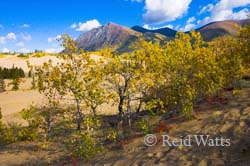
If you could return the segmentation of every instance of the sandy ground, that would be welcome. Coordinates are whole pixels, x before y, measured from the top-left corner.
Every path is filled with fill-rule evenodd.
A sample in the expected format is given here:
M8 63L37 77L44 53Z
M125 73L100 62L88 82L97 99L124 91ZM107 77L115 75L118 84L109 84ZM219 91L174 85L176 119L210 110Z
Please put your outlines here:
M24 73L28 73L29 70L27 65L27 61L29 61L32 65L39 66L43 64L45 62L49 62L47 61L52 60L53 64L56 65L58 63L63 62L60 59L55 56L49 56L39 57L21 58L14 55L4 55L4 57L1 57L0 60L0 66L3 67L10 68L14 65L15 67L19 67L23 69L26 72ZM91 58L96 61L102 58L102 57L99 56L94 54L91 54Z
M24 78L25 82L20 84L20 90L16 91L11 91L11 86L7 86L6 90L8 91L1 93L0 94L0 106L3 116L3 121L6 122L18 121L20 117L18 116L18 112L19 112L23 109L29 107L31 104L36 105L41 105L45 103L46 101L46 97L39 93L38 91L34 90L30 90L31 88L31 78ZM0 66L2 67L11 68L13 65L17 67L21 67L27 74L29 70L27 66L27 61L29 61L32 65L36 65L37 66L41 65L45 62L52 60L53 64L57 65L56 64L62 62L57 57L53 56L47 56L38 58L34 57L28 58L30 59L21 58L11 55L5 55L4 57L0 58ZM112 104L105 104L101 106L100 106L97 111L100 114L111 114L115 113L116 107L111 105ZM93 54L91 56L92 59L97 60L101 59L101 57ZM5 80L6 86L11 81L9 80Z
M29 70L27 65L27 61L29 61L32 65L36 65L37 66L41 65L45 62L49 62L47 61L52 60L53 64L60 62L60 61L57 57L53 56L49 56L39 57L24 58L20 58L14 55L5 55L4 57L0 58L0 66L3 67L10 68L14 65L16 67L22 68L25 72L26 73L28 73Z
M11 122L14 120L15 122L18 118L17 113L21 111L23 109L28 107L32 104L39 105L40 103L41 105L44 100L44 98L38 91L34 90L30 90L31 84L31 79L29 78L24 78L25 82L20 85L20 90L16 91L11 91L11 86L7 86L10 80L5 80L6 85L7 87L6 88L7 91L0 93L0 106L3 116L4 123L5 122Z
M217 107L208 107L197 113L197 118L191 121L186 121L175 119L169 119L164 121L174 128L170 131L162 134L168 134L171 139L178 138L182 136L198 134L208 134L214 137L222 137L231 139L231 147L199 147L195 146L187 147L178 147L162 146L161 135L157 134L157 142L155 146L146 146L144 143L144 137L140 137L128 140L123 148L114 148L106 149L106 151L89 162L79 161L79 165L86 166L90 165L122 166L126 165L137 166L154 166L152 165L163 166L169 165L178 166L180 165L191 166L195 165L200 166L221 166L228 165L236 166L240 165L245 166L249 166L250 160L250 94L249 89L243 96L229 97L229 103ZM41 150L31 143L12 144L4 149L0 149L0 166L4 166L45 165L64 165L54 160L63 155L61 149L55 148L50 151L45 151ZM19 91L8 91L0 94L0 104L5 121L13 121L13 119L18 118L17 113L23 108L28 107L31 103L38 104L43 102L43 96L36 91L30 90L30 79L26 79L26 82L22 84ZM11 67L15 63L16 66L24 68L26 59L22 59L15 57L9 57L5 58L0 58L0 66ZM99 113L107 114L115 112L115 107L108 105L104 105L99 109ZM40 63L43 59L34 59L35 63Z
M31 90L31 78L24 78L25 82L20 84L20 89L17 91L11 91L11 86L7 86L6 90L8 90L7 91L0 93L0 105L1 111L3 115L3 121L7 123L10 122L20 122L20 117L18 114L22 109L27 108L31 105L33 105L40 106L45 104L46 102L46 97L42 94L41 94L36 90ZM103 114L108 115L116 113L116 106L115 106L110 103L111 104L104 104L99 107L98 106L97 113L99 114ZM70 104L70 102L62 99L62 103L66 105ZM5 80L6 84L7 85L12 80ZM83 111L87 114L91 112L85 110Z
M250 90L242 96L230 97L228 103L220 106L212 106L202 105L201 108L196 115L196 119L190 121L186 121L181 118L166 119L165 123L172 126L172 130L161 133L155 133L157 141L154 146L146 146L144 142L144 137L129 138L122 148L115 145L110 148L105 149L105 151L89 162L78 160L76 165L83 166L139 166L216 166L249 166L250 160L250 103ZM70 157L66 165L60 159L62 152L54 146L51 146L51 151L46 151L40 150L33 144L21 143L11 145L1 150L0 148L0 166L22 166L27 165L32 166L59 165L72 166ZM217 137L230 139L230 146L197 146L193 141L191 146L163 146L162 135L169 135L170 140L183 138L180 136L193 135L211 135L211 139Z

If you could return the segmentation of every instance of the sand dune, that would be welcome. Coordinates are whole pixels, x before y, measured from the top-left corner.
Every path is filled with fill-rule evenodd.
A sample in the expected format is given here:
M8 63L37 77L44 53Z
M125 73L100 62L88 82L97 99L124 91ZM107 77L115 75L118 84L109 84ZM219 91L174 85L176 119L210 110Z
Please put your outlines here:
M27 61L28 61L33 65L37 65L37 66L41 65L45 62L49 62L47 61L52 60L53 64L60 62L60 58L59 60L56 56L48 56L40 57L22 58L18 57L15 55L7 55L2 58L0 58L0 66L3 67L10 68L14 65L16 67L22 68L25 72L26 74L29 70L27 65Z
M44 104L45 101L46 103L46 97L41 94L36 90L31 90L31 78L24 78L25 82L20 84L19 88L21 89L17 91L11 91L11 87L9 86L6 87L7 92L0 93L0 107L3 115L3 119L5 122L18 120L17 114L24 108L26 108L32 104L36 105L40 105ZM63 60L61 60L55 56L46 56L37 58L37 57L26 58L22 58L12 55L7 55L2 58L0 58L0 66L2 67L11 68L13 65L17 67L20 67L27 73L29 70L27 66L27 61L29 61L32 65L36 65L37 66L41 65L45 62L52 60L53 64L57 65L56 64L61 62ZM115 109L116 111L116 107L112 106L109 104L104 104L103 106L98 109L98 112L102 114L113 114ZM92 53L91 58L97 61L102 57L93 54ZM5 80L6 86L11 81L9 80ZM64 101L63 102L66 104Z
M5 55L4 57L0 58L0 66L3 67L10 68L14 65L16 67L22 68L25 72L26 73L28 73L29 70L27 65L27 61L31 62L29 63L35 66L39 66L43 64L45 62L49 62L47 61L52 60L52 62L55 66L58 62L59 63L63 61L55 56L51 56L35 57L25 58L21 58L16 55ZM93 54L91 54L91 57L92 59L97 61L103 57Z

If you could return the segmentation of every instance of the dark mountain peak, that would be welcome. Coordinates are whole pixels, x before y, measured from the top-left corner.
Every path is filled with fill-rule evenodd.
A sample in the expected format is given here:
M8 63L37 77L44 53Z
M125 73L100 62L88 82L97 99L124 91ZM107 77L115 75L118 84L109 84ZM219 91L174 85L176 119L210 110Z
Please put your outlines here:
M132 26L134 27L130 28L138 32L145 33L149 32L154 33L158 33L168 37L170 37L170 38L175 36L177 31L176 31L172 29L167 27L163 28L155 29L147 29L143 27L136 25L137 26Z
M135 31L143 33L149 32L152 30L147 29L137 25L133 26L131 29L135 30Z
M131 27L131 29L137 28L141 28L146 29L138 25L133 25L135 26Z
M169 37L174 37L176 35L177 31L167 27L163 28L161 28L153 31L157 31L155 32L162 34Z

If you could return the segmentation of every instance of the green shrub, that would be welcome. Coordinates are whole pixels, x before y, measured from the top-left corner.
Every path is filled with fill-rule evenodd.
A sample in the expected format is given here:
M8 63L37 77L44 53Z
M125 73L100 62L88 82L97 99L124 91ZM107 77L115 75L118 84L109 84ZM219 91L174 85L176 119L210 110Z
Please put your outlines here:
M235 89L241 89L246 88L250 88L250 81L245 80L241 79L239 80L234 81L233 85Z
M28 54L24 54L22 53L20 54L16 57L23 58L29 58L29 55Z
M2 123L2 119L1 108L0 111L0 146L2 146L15 142L17 140L15 136L13 134L12 130L6 126L6 125Z
M39 131L38 133L40 121L36 116L37 109L33 106L29 106L31 107L27 109L23 109L20 113L21 117L28 122L28 126L24 127L23 127L18 131L17 136L20 141L32 141L38 139L39 133Z
M84 129L85 127L88 132L92 132L92 134L95 130L96 129L100 127L101 123L101 121L98 117L86 116L83 121L83 123Z
M152 133L149 126L148 122L144 119L143 119L138 122L138 123L141 130L144 135L146 135Z
M38 132L37 127L33 126L27 126L29 127L24 127L22 128L18 131L17 136L18 141L33 141L38 139Z
M12 130L5 125L1 124L0 125L0 146L8 145L9 144L13 143L17 141L17 139L13 134Z
M36 113L37 115L37 108L31 105L29 108L25 109L23 109L20 113L21 117L25 120L27 121L29 126L37 126L38 128L39 122L40 120L38 119Z
M39 134L40 138L40 140L46 139L46 141L48 141L52 138L58 134L61 134L60 132L62 128L61 128L64 122L63 116L64 114L64 109L59 107L51 107L47 106L41 107L36 107L31 105L29 108L23 109L20 113L22 118L28 122L28 124L27 128L23 128L23 129L20 133L21 137L32 140L37 139ZM29 131L31 132L29 134L28 130Z
M75 138L71 138L67 141L66 142L66 151L70 153L72 157L77 157L82 158L86 160L89 160L95 157L96 154L100 153L103 149L104 148L100 145L97 145L95 141L89 134L85 133L80 133L80 132L76 134L77 135L73 137Z
M37 52L32 55L34 57L39 57L37 58L42 57L48 55L44 52Z
M111 127L108 131L107 135L107 139L113 142L117 141L118 137L118 135L117 131L112 128Z
M14 91L19 90L19 87L21 83L25 82L25 80L20 79L22 78L16 77L18 78L14 78L13 77L12 82L9 83L8 86L12 86L12 90Z

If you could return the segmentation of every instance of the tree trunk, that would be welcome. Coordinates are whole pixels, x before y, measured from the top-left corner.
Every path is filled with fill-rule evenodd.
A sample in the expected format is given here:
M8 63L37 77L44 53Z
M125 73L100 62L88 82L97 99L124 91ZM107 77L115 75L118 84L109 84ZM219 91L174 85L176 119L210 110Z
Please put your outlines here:
M130 103L131 101L130 94L128 94L128 100L127 104L128 118L128 123L130 127L131 125L131 108Z
M119 116L123 117L124 113L123 108L124 101L124 97L122 96L120 96L119 105L118 106Z
M46 113L45 119L47 128L46 135L46 141L48 141L51 136L51 125L52 119L51 118L51 114L49 111L47 115Z
M91 107L92 111L94 115L95 118L97 116L96 111L96 107Z
M77 130L80 131L81 129L81 125L83 118L82 113L80 107L80 102L77 98L76 101L77 111L76 109L77 113L77 117L76 120L77 126Z
M4 92L5 90L5 84L4 79L0 78L0 92Z
M137 114L140 112L142 104L142 99L139 99L139 104L136 111Z
M47 134L46 141L48 141L51 135L51 122L50 118L48 118L47 125Z

